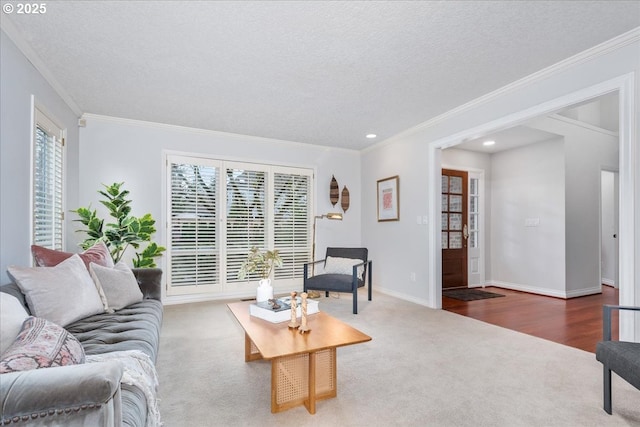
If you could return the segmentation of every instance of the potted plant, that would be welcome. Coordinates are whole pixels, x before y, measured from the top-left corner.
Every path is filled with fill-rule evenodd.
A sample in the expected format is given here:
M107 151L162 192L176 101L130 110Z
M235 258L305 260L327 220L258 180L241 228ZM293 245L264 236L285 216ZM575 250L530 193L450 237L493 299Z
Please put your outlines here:
M126 199L130 191L121 189L123 182L104 186L106 191L98 191L106 200L99 201L109 210L109 215L116 221L105 224L104 220L97 217L97 212L89 207L82 207L73 211L81 218L75 221L83 224L87 228L76 231L86 233L89 237L79 244L85 250L92 246L98 241L102 240L109 248L114 264L120 261L129 246L137 250L145 243L149 243L140 251L136 251L135 257L132 261L134 268L156 268L155 258L161 256L165 248L150 240L155 231L155 221L149 213L140 218L130 215L131 209L130 205L131 200Z
M282 266L282 259L277 249L262 251L257 247L253 246L246 259L242 264L238 273L238 278L243 279L252 273L259 275L261 278L257 292L257 301L260 302L273 298L273 289L270 278L272 272L274 268Z

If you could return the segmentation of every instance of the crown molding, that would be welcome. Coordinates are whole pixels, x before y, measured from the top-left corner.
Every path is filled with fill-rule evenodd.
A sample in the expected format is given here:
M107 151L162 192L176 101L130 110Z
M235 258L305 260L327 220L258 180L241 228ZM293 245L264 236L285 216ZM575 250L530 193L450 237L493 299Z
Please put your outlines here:
M68 106L78 117L82 115L82 111L75 101L53 75L42 60L31 47L8 17L3 12L0 22L0 27L5 33L16 45L26 58L30 62Z
M457 107L431 119L406 130L387 139L362 150L364 152L387 145L448 120L470 110L488 103L498 98L544 80L552 76L563 72L575 66L615 51L640 40L640 26L602 43L563 60L489 93Z

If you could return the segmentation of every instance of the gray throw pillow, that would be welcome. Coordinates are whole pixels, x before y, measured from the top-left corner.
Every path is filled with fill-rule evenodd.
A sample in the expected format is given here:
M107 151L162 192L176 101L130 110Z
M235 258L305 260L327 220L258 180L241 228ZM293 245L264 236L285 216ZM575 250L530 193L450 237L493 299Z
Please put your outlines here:
M75 321L104 311L100 297L86 267L79 255L76 254L53 267L25 267L9 266L8 271L25 296L28 305L33 315L50 321L64 327Z
M136 302L142 301L143 296L136 279L130 268L124 262L118 262L113 268L105 267L92 262L90 265L90 271L103 303L105 311L110 312L124 308Z

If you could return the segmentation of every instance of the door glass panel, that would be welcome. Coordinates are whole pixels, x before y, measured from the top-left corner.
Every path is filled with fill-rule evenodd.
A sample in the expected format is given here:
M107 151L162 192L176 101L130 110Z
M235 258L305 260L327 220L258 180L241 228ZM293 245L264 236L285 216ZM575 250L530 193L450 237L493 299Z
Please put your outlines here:
M448 228L448 217L447 213L442 213L441 216L442 226L442 230L447 230Z
M447 193L448 191L449 184L448 180L448 176L444 175L442 175L442 187L441 192L443 193Z
M463 202L462 196L457 196L451 195L449 198L449 211L452 212L462 212Z
M477 191L477 185L478 179L472 178L474 179L470 179L470 193L471 195L475 195L478 194Z
M440 234L442 234L442 249L448 249L448 233L445 231L444 231Z
M452 230L462 230L462 214L449 214L449 229Z
M450 185L449 189L449 193L462 194L463 185L463 181L461 177L459 177L451 176L449 185Z
M443 211L447 211L448 210L448 206L449 200L447 195L442 195L442 209Z
M461 232L450 232L449 235L449 248L452 249L461 249L462 247L462 240L463 240Z
M470 229L473 230L477 229L477 216L476 214L472 214L470 218Z

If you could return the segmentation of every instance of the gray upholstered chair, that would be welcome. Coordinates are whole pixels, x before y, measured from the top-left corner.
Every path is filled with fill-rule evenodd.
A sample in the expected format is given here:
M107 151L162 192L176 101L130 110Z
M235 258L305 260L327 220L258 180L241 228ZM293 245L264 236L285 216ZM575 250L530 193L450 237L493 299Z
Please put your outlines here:
M303 284L304 292L311 290L324 291L327 297L330 292L347 292L353 294L353 313L357 314L358 309L357 302L357 292L358 288L364 286L366 280L368 287L368 300L371 301L372 297L372 261L368 259L368 250L365 248L343 248L329 247L326 251L325 259L320 260L304 264L304 277ZM323 263L322 274L315 274L309 277L309 266L314 266ZM355 263L344 259L359 260L360 262Z
M640 307L627 307L623 306L603 305L603 340L597 344L596 353L596 359L602 363L604 368L603 390L604 398L604 409L608 414L612 414L611 375L612 371L632 385L640 390L640 343L620 341L612 341L611 336L611 316L612 310L625 310L640 311Z

